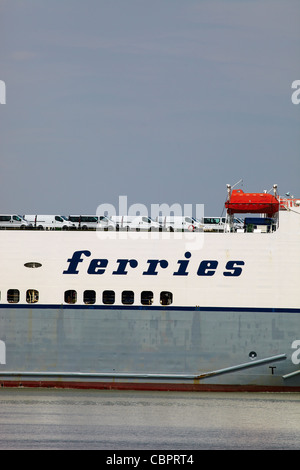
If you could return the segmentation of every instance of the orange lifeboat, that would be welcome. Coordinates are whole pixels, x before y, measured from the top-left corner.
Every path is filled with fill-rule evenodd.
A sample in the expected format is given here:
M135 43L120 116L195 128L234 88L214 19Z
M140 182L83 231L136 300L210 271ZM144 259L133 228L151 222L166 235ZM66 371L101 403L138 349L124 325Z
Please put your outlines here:
M225 206L229 214L240 213L262 213L267 214L268 217L273 217L275 213L277 213L279 209L279 203L275 196L271 194L267 193L245 193L239 189L237 190L232 190L230 197L227 202L226 200Z

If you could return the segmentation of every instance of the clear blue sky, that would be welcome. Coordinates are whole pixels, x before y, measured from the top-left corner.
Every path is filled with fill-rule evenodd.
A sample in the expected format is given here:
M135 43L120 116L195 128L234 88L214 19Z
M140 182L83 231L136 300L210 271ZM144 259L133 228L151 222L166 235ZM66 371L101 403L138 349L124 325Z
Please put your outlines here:
M79 213L94 214L99 204L110 203L117 206L119 195L128 195L128 204L140 203L149 206L155 203L205 204L205 215L221 215L226 197L226 184L244 180L242 189L249 192L269 190L276 182L282 195L288 191L300 198L300 105L291 103L292 81L300 79L300 0L7 0L0 0L0 79L6 83L6 105L0 105L0 212L5 213Z

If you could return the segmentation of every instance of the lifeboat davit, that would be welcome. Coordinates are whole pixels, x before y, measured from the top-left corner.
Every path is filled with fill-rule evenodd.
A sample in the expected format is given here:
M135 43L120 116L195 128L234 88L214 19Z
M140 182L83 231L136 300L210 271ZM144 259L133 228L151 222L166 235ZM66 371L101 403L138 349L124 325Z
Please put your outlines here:
M262 213L267 214L268 217L272 217L278 212L279 208L279 203L276 197L271 194L267 193L245 193L239 189L231 191L230 198L226 201L225 206L229 214L240 213Z

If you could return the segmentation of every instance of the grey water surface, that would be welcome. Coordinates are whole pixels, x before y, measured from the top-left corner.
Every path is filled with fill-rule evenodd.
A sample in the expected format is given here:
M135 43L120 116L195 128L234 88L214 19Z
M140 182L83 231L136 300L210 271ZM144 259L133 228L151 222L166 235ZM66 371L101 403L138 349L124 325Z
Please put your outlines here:
M43 389L0 389L0 449L18 449L107 450L203 450L290 449L300 449L300 393L229 393L98 391Z

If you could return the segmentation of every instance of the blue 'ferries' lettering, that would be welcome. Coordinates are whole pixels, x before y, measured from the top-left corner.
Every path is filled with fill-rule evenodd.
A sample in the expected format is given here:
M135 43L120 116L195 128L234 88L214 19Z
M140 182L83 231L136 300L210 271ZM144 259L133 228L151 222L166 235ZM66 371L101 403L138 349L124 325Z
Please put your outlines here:
M165 260L148 260L149 265L148 270L143 272L143 275L157 275L158 273L156 270L158 263L160 266L160 267L164 269L167 268L168 264L169 263Z
M128 263L131 268L136 268L138 264L138 262L134 259L129 260L127 259L118 259L117 261L119 264L118 269L111 274L120 275L126 275L128 271L125 270L125 269Z
M67 261L69 262L69 266L67 270L63 271L63 274L78 274L79 271L77 270L76 269L79 263L83 261L84 260L80 258L82 254L88 257L91 255L91 252L87 250L81 250L83 251L78 251L74 252L72 258L69 258Z
M177 262L180 266L177 272L174 272L173 275L179 275L184 276L188 275L188 271L187 273L186 271L189 261L190 256L191 258L191 254L190 252L186 252L184 256L189 260L178 260Z
M218 265L218 261L214 260L203 260L200 264L197 273L198 276L213 276Z
M226 265L225 269L230 270L223 272L224 277L225 276L239 276L241 273L243 268L237 267L234 265L241 266L245 264L244 261L228 261Z
M93 259L90 263L88 270L88 274L102 274L105 272L105 268L106 268L108 264L108 260L106 259Z
M88 250L80 250L73 253L72 257L67 260L69 264L68 268L62 272L64 274L78 274L78 265L84 261L84 257L90 257L92 253ZM169 265L168 261L164 259L147 259L148 269L142 272L143 275L155 276L159 273L158 268L166 269ZM197 272L197 276L213 276L217 269L219 262L216 260L202 260L199 265ZM92 259L89 264L87 271L88 274L96 275L100 275L104 274L109 263L109 259ZM240 276L242 272L242 268L245 264L245 262L240 260L232 260L227 262L223 274L225 276L235 277ZM113 275L128 275L128 268L136 268L139 264L136 259L119 259L115 262L118 263L117 269L112 272ZM177 262L178 266L177 271L173 272L173 276L187 276L190 274L187 270L192 254L188 250L184 255L185 259L179 259Z

